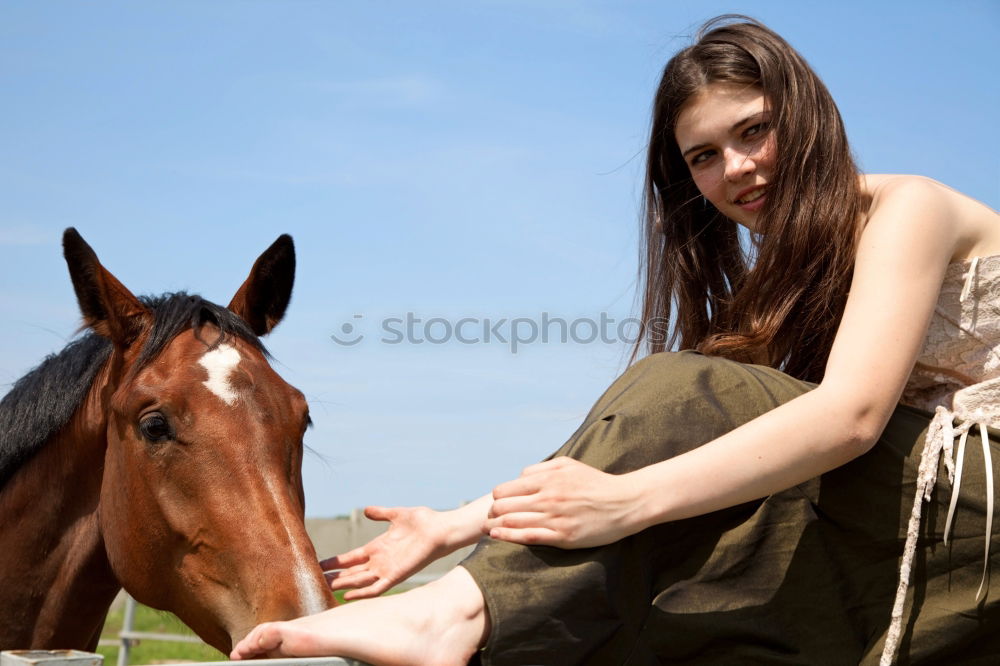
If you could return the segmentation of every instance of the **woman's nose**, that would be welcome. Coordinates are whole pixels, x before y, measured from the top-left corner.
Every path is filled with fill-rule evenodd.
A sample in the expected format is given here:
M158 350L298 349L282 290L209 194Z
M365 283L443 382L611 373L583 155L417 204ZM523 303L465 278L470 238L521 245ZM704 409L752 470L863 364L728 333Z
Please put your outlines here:
M728 149L724 149L725 167L725 177L728 182L737 182L743 177L753 172L756 167L755 163L751 155L747 152Z

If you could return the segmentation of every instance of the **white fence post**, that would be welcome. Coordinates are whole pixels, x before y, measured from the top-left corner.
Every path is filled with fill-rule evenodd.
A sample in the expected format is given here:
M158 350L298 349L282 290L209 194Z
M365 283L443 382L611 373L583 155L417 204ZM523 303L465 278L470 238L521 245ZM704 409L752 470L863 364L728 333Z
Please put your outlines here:
M133 641L133 639L127 636L134 630L134 620L136 609L136 601L128 594L125 601L123 625L119 635L120 644L117 662L117 666L128 666L130 649Z

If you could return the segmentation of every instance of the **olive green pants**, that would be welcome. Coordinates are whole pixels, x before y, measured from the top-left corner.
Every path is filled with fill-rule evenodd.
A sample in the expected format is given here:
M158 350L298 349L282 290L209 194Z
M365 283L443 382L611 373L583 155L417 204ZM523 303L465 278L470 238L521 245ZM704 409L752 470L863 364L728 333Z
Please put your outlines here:
M929 413L899 406L874 449L845 466L771 497L695 518L658 525L608 546L575 550L522 546L485 538L462 564L479 584L491 617L491 635L479 657L485 665L656 664L877 664L889 622ZM569 456L611 473L623 473L672 457L706 443L815 387L772 369L684 352L656 354L634 365L608 389L570 440L553 455ZM969 436L952 541L945 547L941 540L951 489L942 463L932 501L925 506L897 663L988 663L1000 653L1000 611L995 586L978 605L975 598L983 567L985 531L985 473L979 436ZM1000 484L1000 439L990 430L994 476ZM993 539L990 562L1000 562L1000 539Z

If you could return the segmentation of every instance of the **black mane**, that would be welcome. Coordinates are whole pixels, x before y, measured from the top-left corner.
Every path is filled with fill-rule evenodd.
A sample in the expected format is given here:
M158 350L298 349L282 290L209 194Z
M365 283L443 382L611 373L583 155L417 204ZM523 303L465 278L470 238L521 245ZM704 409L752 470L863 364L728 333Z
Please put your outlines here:
M112 346L110 340L90 332L69 343L61 352L47 356L39 365L18 380L0 402L0 490L17 470L69 421L86 396L98 371L108 359ZM154 313L154 319L149 336L137 360L135 370L141 369L158 356L172 339L188 327L198 335L203 324L212 323L223 333L210 346L215 347L231 335L250 343L265 355L270 356L260 340L242 319L227 309L205 300L199 296L178 292L155 297L143 296L138 299Z

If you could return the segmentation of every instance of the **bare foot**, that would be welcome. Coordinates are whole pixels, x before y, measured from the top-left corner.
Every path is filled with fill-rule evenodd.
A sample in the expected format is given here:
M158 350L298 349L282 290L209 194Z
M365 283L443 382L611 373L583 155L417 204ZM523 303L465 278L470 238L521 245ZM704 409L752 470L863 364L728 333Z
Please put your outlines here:
M469 573L463 567L458 567L437 581L402 594L354 602L313 615L286 622L265 623L256 627L234 647L230 657L236 659L263 657L340 656L363 660L379 666L433 665L438 666L465 665L489 634L489 624L481 592Z

